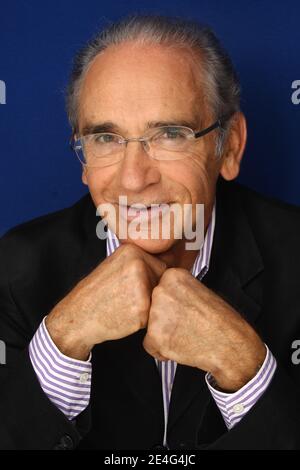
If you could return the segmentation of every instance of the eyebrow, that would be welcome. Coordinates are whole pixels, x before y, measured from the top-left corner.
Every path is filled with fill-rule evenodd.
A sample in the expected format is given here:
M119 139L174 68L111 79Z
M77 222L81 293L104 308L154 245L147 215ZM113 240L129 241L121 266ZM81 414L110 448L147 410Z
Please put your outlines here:
M112 122L108 121L106 122L93 124L89 124L89 123L84 126L82 130L81 135L96 134L96 133L109 132L119 132L120 130L117 125Z
M117 124L110 121L105 122L92 124L93 123L89 123L84 126L81 133L82 136L90 134L94 134L106 132L117 133L121 135L123 134L120 128ZM174 120L162 121L152 121L148 122L146 126L146 130L158 127L167 126L183 126L188 127L194 130L198 127L196 120L192 120L172 119Z

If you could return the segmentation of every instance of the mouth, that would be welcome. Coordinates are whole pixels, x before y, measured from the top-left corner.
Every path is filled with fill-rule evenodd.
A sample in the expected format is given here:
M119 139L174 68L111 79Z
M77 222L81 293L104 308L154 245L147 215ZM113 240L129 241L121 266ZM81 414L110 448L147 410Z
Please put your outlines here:
M157 203L145 204L137 204L135 203L131 205L123 205L119 204L120 213L122 217L127 219L127 221L131 221L138 217L139 217L141 221L149 220L155 217L162 216L169 212L172 202L155 202Z

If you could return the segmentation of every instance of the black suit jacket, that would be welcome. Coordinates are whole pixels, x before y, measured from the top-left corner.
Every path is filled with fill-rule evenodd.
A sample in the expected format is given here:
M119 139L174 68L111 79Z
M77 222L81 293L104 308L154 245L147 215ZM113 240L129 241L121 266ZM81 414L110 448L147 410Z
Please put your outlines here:
M91 198L87 195L70 208L32 221L10 231L0 242L0 338L7 343L7 366L0 366L0 449L150 449L162 445L164 429L163 406L160 380L154 359L146 353L142 346L145 329L119 341L109 341L95 347L93 351L93 374L90 406L72 423L53 405L41 389L28 356L28 345L42 319L69 290L106 257L106 243L96 238L95 227L98 221ZM278 368L268 389L251 410L232 430L228 431L204 381L205 373L198 369L178 364L172 394L168 427L168 442L171 449L300 449L300 365L294 365L291 360L293 340L300 339L300 213L299 209L264 197L235 183L226 183L222 179L218 182L216 224L209 272L202 282L219 294L240 312L255 327L278 361Z

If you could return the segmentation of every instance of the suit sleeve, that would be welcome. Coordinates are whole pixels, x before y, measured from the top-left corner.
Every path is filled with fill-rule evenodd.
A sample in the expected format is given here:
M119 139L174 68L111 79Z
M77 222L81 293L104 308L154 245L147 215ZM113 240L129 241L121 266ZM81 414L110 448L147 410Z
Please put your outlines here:
M216 389L215 384L215 380L211 374L207 373L205 379L208 387L220 411L228 429L232 429L239 421L241 421L256 403L267 389L272 379L277 367L276 360L269 349L266 345L266 357L261 367L255 376L239 390L233 393L226 393Z
M67 419L64 414L51 401L43 391L32 365L29 355L29 344L34 332L30 322L17 307L12 295L5 265L5 245L1 239L0 245L0 340L5 344L6 352L5 364L0 365L0 450L14 449L70 449L75 448L84 434L89 430L89 407L78 416L75 423Z
M277 368L270 384L265 392L242 420L220 438L208 446L202 446L198 449L215 450L300 450L300 412L299 389L292 378L287 373L283 367L277 362Z

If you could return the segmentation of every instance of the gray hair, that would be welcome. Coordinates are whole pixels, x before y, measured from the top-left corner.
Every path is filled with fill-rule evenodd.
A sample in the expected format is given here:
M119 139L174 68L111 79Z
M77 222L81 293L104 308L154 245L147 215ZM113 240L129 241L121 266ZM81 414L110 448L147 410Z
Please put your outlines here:
M220 43L211 28L196 22L179 18L151 15L133 15L111 24L101 31L80 50L75 57L69 82L66 92L66 108L70 124L74 132L78 132L78 107L80 88L89 67L96 56L112 45L116 45L131 41L143 44L156 44L184 48L198 55L206 98L215 119L225 116L229 117L240 110L240 84L231 60L229 56ZM230 119L225 119L217 134L216 143L216 152L219 157L222 153L223 147L230 125Z

